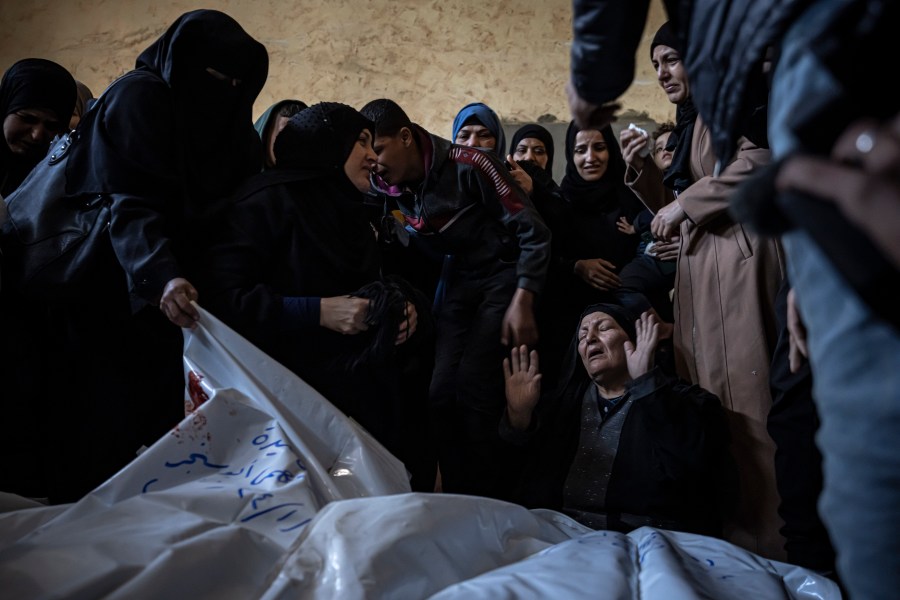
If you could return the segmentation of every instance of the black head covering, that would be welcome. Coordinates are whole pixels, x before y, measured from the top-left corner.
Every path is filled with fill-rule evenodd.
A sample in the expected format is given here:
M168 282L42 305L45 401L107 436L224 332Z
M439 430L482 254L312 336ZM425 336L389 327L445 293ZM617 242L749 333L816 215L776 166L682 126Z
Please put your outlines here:
M349 105L325 102L312 105L291 117L275 141L276 166L249 179L235 195L237 201L258 193L286 195L302 215L297 225L322 253L321 263L330 267L331 277L349 291L378 277L380 265L379 250L363 204L363 195L347 177L343 167L364 128L374 132L374 124Z
M0 83L0 109L3 118L19 110L31 108L52 111L63 126L67 125L74 109L76 95L75 80L67 70L55 62L38 58L27 58L14 63L4 74ZM4 138L0 144L0 195L6 196L16 188L39 161L40 156L25 159L12 154Z
M185 194L188 213L201 212L210 201L227 195L243 178L261 169L261 144L252 125L252 106L267 77L268 59L265 47L249 35L232 17L214 10L195 10L181 16L137 58L136 69L114 82L97 100L79 124L80 142L75 142L67 169L67 190L71 193L125 192L138 193ZM211 68L227 79L209 73Z
M574 159L574 149L576 137L581 130L572 121L569 125L566 135L566 172L561 183L561 187L564 197L574 205L580 208L600 212L607 212L620 206L619 194L623 186L626 165L620 148L609 124L600 130L607 145L609 156L608 166L605 173L599 180L591 182L585 181L578 172Z
M548 174L552 176L552 168L554 157L554 144L552 136L548 130L540 125L536 124L527 124L518 129L512 136L509 151L510 155L514 154L517 146L521 140L528 138L533 138L538 139L544 143L547 151L548 160L547 165L544 169Z
M673 151L672 161L664 176L664 185L680 193L694 182L690 167L691 145L697 111L690 96L676 107L676 125L667 142L666 149ZM663 45L672 48L684 58L684 44L668 20L657 31L651 43L651 59L655 46Z
M678 52L683 56L684 52L684 46L682 41L673 27L670 22L667 21L658 29L651 42L650 49L650 56L652 57L654 48L659 45L663 45L672 48Z
M16 62L5 72L0 83L0 108L4 117L18 110L28 108L38 108L52 111L61 122L67 123L74 109L76 98L76 83L71 74L63 67L55 62L38 58L28 58Z
M230 180L234 173L243 171L243 158L236 156L233 149L236 144L248 144L248 131L252 131L252 107L268 76L268 55L264 46L253 38L230 16L214 10L196 10L180 16L160 38L139 55L136 68L150 70L168 83L173 93L176 123L184 143L192 185L198 194L206 196L222 196L234 185ZM237 86L218 80L207 72L208 67L240 82Z
M586 307L579 317L567 351L562 363L559 382L555 393L560 397L574 394L579 400L585 387L590 381L578 351L578 342L581 324L584 317L592 313L601 312L610 315L626 333L633 343L636 338L635 322L637 318L631 312L620 305L608 303L595 303Z
M343 173L344 166L361 132L365 129L369 130L374 139L374 123L348 105L331 102L322 102L302 110L291 118L277 138L274 147L277 169L289 169L293 171L302 171L314 176L330 176Z
M636 317L629 311L620 305L608 303L599 303L587 306L582 313L578 321L579 327L582 320L589 314L600 312L611 316L626 333L630 341L634 342L636 338L636 330L635 325ZM576 330L576 338L578 333Z

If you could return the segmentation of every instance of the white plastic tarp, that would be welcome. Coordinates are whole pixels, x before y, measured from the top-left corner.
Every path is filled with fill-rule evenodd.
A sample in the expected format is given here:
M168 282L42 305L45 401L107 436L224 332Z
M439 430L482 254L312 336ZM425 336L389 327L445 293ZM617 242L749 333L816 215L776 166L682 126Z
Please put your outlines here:
M643 528L626 535L588 529L558 512L527 509L500 501L467 496L410 493L405 468L365 432L302 381L203 310L199 327L185 336L184 359L192 401L208 398L174 429L107 482L74 505L13 510L0 515L0 598L427 598L526 598L803 598L840 599L836 586L824 577L790 565L768 561L717 539Z

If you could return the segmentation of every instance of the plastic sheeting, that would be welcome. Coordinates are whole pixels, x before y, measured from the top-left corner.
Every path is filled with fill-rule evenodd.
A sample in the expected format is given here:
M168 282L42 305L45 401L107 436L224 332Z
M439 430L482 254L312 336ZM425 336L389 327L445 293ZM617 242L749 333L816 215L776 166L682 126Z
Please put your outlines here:
M642 527L628 535L588 529L561 514L478 497L410 493L404 467L359 427L298 378L204 311L198 329L185 335L184 361L194 410L181 424L99 488L74 505L23 509L5 500L15 509L0 515L0 594L4 598L330 598L639 598L676 600L698 598L840 599L838 588L826 578L797 567L765 560L721 540Z

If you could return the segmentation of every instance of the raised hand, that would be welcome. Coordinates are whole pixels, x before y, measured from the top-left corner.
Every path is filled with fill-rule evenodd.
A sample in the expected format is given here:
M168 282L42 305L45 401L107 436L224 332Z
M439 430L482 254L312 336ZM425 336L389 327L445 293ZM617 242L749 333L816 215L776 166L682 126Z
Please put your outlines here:
M514 428L522 430L527 429L530 424L533 411L539 400L541 387L541 374L539 370L538 354L536 350L529 351L526 345L511 348L510 357L503 360L503 365L507 406L507 411L510 423Z
M629 374L633 380L648 372L655 364L655 352L658 344L660 323L654 312L645 311L635 323L636 333L636 342L626 341L624 345Z

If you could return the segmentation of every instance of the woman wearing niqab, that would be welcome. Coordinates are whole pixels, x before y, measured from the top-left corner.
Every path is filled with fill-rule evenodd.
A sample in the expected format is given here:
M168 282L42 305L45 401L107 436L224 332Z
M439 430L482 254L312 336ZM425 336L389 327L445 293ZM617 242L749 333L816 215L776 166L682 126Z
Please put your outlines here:
M183 418L184 380L181 362L182 332L168 321L188 328L195 321L197 293L186 277L194 255L203 244L209 218L221 201L248 175L259 171L260 146L252 124L252 105L267 77L268 57L264 46L252 38L232 17L214 10L197 10L183 14L137 58L136 68L113 82L81 118L67 165L67 192L73 196L104 195L111 205L108 255L99 260L89 286L62 304L49 297L39 304L46 310L37 351L45 377L30 387L48 413L46 443L39 472L46 477L50 502L75 501L129 463L142 445L150 446ZM55 470L64 456L67 466Z

